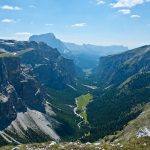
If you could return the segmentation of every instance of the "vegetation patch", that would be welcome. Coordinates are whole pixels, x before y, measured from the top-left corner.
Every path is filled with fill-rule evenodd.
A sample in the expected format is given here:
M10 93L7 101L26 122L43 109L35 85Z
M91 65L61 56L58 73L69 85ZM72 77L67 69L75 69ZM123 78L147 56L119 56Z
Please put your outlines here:
M1 58L14 57L15 57L17 56L10 53L1 53L0 55L0 59Z
M89 93L85 95L81 95L81 96L76 98L76 103L77 107L76 111L78 115L79 113L79 116L83 119L85 123L88 123L87 115L86 110L87 105L92 101L93 97L93 95L92 95Z

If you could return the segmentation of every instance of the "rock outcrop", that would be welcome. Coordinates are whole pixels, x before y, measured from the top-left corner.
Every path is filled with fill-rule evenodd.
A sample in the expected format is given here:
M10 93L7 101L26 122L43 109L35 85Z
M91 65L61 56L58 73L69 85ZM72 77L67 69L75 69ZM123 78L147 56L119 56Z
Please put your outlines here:
M48 97L43 87L34 77L30 75L33 72L25 66L21 66L20 62L20 58L10 54L1 54L0 57L0 137L1 141L5 141L4 144L9 143L9 144L16 143L18 144L22 142L28 142L33 141L32 137L38 134L38 139L35 138L33 142L39 141L46 138L48 139L59 140L59 136L56 134L55 129L60 124L52 117L56 115L48 103L45 102Z
M64 88L66 84L70 84L74 82L75 76L75 67L73 61L69 59L64 58L58 51L57 49L54 49L43 43L29 42L22 42L10 40L0 40L0 50L18 56L21 58L21 64L24 64L29 66L35 76L44 84L52 88L60 89Z

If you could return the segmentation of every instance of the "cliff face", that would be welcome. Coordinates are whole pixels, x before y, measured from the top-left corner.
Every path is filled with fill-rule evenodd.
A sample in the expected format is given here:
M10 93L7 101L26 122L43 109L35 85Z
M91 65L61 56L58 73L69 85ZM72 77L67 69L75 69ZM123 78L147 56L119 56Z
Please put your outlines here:
M52 109L52 104L48 103L47 100L51 102L51 98L45 90L43 84L51 88L60 90L65 88L69 84L73 84L75 77L75 69L73 61L65 58L59 53L57 49L54 49L43 43L29 42L10 40L0 40L0 123L0 145L11 143L16 143L18 144L28 142L38 142L45 141L51 139L58 141L60 138L55 129L60 133L62 129L62 125L56 120L57 118L55 113Z
M69 53L69 50L61 40L57 39L53 33L49 33L45 34L39 35L34 35L29 38L29 41L34 41L38 43L43 42L47 44L48 45L53 48L57 48L61 54Z
M0 123L1 121L0 129L7 127L12 120L16 118L17 114L17 111L20 109L24 110L24 107L16 92L15 87L15 86L20 85L19 81L20 71L20 66L19 59L17 58L11 57L13 58L4 57L2 58L0 58L0 94L1 92L0 109L1 113L0 114Z
M50 139L59 140L59 136L56 134L54 129L59 123L52 118L55 114L50 106L45 102L48 97L40 83L31 75L32 71L26 67L20 65L20 59L9 54L2 54L0 57L0 123L0 137L1 141L5 141L7 143L16 143L33 141L32 136L38 135L38 139L35 138L34 141L39 141L45 138Z
M150 46L144 46L133 50L127 51L127 52L116 55L109 56L105 57L101 57L99 63L98 72L97 77L100 82L101 83L107 85L111 85L113 86L121 84L124 81L129 77L137 73L149 71L150 69L150 65L149 61L150 55Z
M72 60L66 59L60 55L60 53L55 49L50 48L50 47L43 43L39 43L37 48L36 49L32 49L28 51L23 51L23 54L20 50L20 56L23 64L30 65L31 65L32 68L34 73L39 80L46 85L52 88L60 89L64 87L66 85L64 84L69 84L73 83L75 75L75 68L74 64Z
M64 88L65 84L70 84L74 82L75 76L75 67L73 61L65 58L59 53L57 49L54 49L43 43L29 42L21 42L9 40L5 41L6 40L0 40L0 49L6 52L8 52L18 56L21 58L21 63L26 65L30 66L31 69L34 75L44 84L52 88L54 88L59 89Z

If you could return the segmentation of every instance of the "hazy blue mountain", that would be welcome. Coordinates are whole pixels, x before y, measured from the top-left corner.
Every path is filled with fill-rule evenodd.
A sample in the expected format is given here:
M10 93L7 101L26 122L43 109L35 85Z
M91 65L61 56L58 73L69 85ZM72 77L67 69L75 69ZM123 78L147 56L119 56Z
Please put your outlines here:
M29 41L34 41L40 43L38 42L43 42L52 47L53 48L57 48L58 49L60 53L65 54L63 53L68 53L69 51L62 41L56 38L54 34L52 33L45 33L47 34L35 35L31 36L29 39Z
M111 55L123 52L128 50L128 48L120 45L104 46L100 46L89 44L78 45L73 43L65 43L66 47L70 50L75 57L76 58L76 62L80 67L85 68L90 68L94 67L98 64L98 60L100 58L98 57Z
M77 44L64 42L56 38L54 34L52 33L46 33L48 34L34 35L29 38L30 41L43 42L44 42L53 48L57 48L62 55L68 58L70 58L74 59L76 65L80 66L82 68L91 68L95 67L98 63L98 58L101 56L105 56L119 53L128 50L128 48L127 47L114 45L112 46L100 46L88 44L78 45Z
M81 53L86 53L84 52L94 55L94 54L97 55L102 56L111 55L123 52L127 50L128 50L128 48L124 46L120 45L105 46L101 46L89 44L77 45L79 44L69 43L65 43L66 47L74 53L76 54Z

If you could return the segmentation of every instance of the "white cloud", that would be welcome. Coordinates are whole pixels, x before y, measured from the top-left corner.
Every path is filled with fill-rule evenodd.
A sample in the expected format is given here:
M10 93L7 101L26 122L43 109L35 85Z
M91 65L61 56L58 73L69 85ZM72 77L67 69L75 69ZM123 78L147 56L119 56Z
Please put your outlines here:
M117 12L127 15L125 14L130 14L131 12L131 10L129 9L122 9Z
M105 1L103 0L96 0L97 5L105 4Z
M140 18L142 16L136 15L132 15L129 17L134 18Z
M12 19L7 19L7 18L0 21L3 23L15 23L16 21Z
M146 2L150 0L119 0L115 3L113 3L111 4L113 8L119 8L123 7L128 8L126 7L130 8L140 4L144 4L142 3Z
M71 25L71 27L83 27L87 25L86 23L79 23Z
M23 9L17 6L16 6L5 5L1 7L1 9L6 10L19 10Z
M32 34L29 32L18 32L16 33L15 34L15 35L20 36L30 36Z

